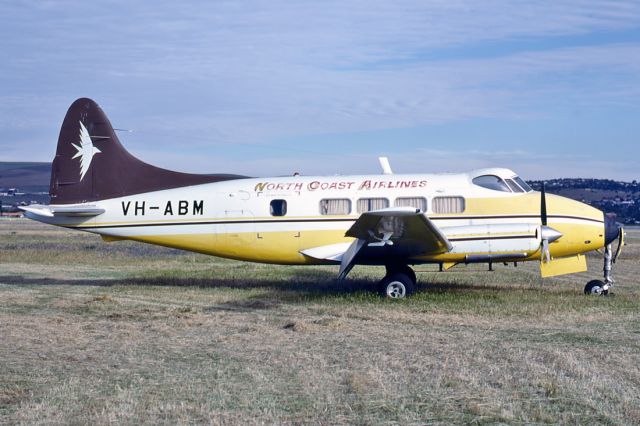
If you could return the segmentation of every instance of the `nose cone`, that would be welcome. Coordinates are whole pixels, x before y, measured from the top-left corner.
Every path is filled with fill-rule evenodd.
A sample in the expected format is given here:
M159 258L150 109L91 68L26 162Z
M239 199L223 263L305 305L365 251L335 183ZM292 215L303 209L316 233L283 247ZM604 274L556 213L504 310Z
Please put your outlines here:
M604 225L605 235L605 246L611 243L618 237L620 226L615 220L615 218L609 215L605 215L605 221Z

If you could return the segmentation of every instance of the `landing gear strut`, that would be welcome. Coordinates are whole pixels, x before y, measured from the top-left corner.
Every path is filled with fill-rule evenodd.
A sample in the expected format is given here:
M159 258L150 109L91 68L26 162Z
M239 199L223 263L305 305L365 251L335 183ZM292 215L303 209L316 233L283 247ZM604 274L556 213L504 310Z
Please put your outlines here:
M615 217L610 215L605 215L605 219L604 234L605 238L604 251L604 265L603 269L604 277L604 281L595 280L588 282L584 289L585 294L607 295L614 282L611 274L612 270L612 266L616 261L619 256L624 245L625 235L624 230L621 224L615 222ZM618 242L615 254L613 253L612 244L617 238Z
M584 289L584 293L588 295L592 294L597 295L607 295L610 289L615 282L611 275L613 259L612 247L610 243L605 246L604 257L604 265L603 269L604 275L604 280L592 280L587 283Z
M405 265L395 265L393 266L387 266L387 275L378 283L378 291L383 297L400 299L411 295L415 291L416 279L415 272L409 267Z

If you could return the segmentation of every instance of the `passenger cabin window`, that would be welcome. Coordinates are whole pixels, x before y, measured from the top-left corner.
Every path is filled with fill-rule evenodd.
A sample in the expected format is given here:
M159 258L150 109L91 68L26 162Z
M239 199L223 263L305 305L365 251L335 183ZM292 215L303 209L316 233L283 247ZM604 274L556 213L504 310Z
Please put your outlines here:
M463 197L455 196L444 196L442 197L437 197L433 198L432 203L434 213L441 214L447 214L460 213L464 212L465 208L465 200Z
M507 184L512 191L513 192L520 193L525 191L517 185L514 181L510 179L507 179L505 180Z
M364 198L357 201L357 209L358 213L362 213L375 210L383 209L389 207L389 200L385 198Z
M427 208L427 202L426 198L422 197L404 197L400 198L396 198L395 203L395 207L414 207L421 210L422 212L426 212Z
M351 210L351 200L347 199L324 199L320 201L320 213L323 215L346 215L350 214Z
M275 199L271 201L270 206L270 214L273 216L285 216L287 212L287 204L286 200L279 199Z
M518 176L516 176L513 178L518 185L526 192L530 192L534 190L522 179Z
M483 175L476 177L472 180L473 184L477 185L481 187L493 190L505 192L511 192L509 187L500 177L493 175Z

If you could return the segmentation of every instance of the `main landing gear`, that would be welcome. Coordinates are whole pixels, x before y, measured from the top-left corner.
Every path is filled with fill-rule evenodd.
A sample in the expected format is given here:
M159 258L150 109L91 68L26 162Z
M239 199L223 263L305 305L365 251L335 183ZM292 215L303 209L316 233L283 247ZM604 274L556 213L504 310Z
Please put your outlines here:
M386 268L387 272L385 276L378 284L378 292L384 297L399 299L407 297L414 293L417 281L415 272L409 267L405 265L395 265L391 266L387 265Z

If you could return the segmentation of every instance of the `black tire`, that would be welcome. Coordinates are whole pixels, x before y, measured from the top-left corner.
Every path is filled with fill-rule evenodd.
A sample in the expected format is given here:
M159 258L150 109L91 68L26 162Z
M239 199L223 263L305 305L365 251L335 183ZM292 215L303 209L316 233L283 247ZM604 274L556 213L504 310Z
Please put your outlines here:
M382 296L387 298L400 299L410 296L414 291L414 283L410 276L399 272L395 272L386 276L379 284L379 291Z
M407 265L394 265L392 266L388 265L384 268L386 268L386 272L387 276L389 276L396 273L400 273L405 275L409 277L412 281L415 287L417 281L417 277L415 273L412 268Z
M590 280L585 286L584 290L584 294L589 295L605 295L609 292L606 290L604 290L604 286L605 286L604 282L600 280Z

